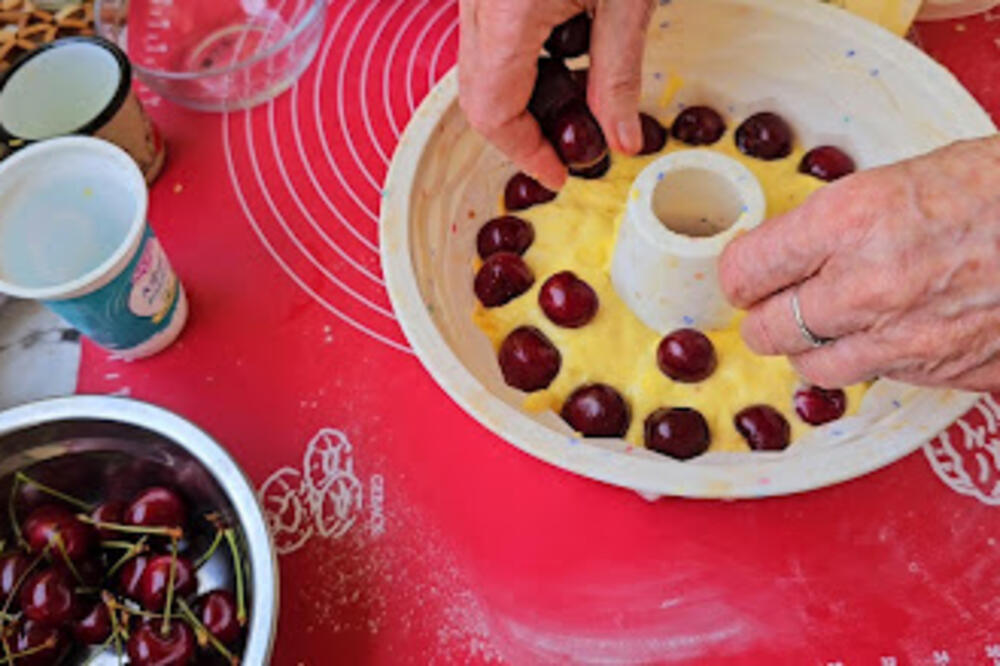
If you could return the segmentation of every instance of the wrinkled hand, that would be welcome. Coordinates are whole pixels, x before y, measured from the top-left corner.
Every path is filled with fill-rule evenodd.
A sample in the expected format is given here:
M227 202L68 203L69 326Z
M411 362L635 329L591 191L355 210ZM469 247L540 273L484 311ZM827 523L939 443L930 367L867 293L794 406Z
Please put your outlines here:
M788 355L804 379L829 388L881 376L921 385L980 390L1000 390L1000 137L958 143L916 159L854 175L820 189L804 205L731 242L720 260L720 276L726 295L735 306L750 310L743 324L743 337L755 352L770 355ZM799 332L792 313L791 294L798 288L803 320L817 336L837 339L826 347L813 349Z
M641 149L642 139L638 110L641 82L641 68L646 29L651 11L651 0L461 0L460 49L459 57L461 104L472 126L507 155L522 169L551 189L559 189L566 180L566 169L527 109L537 74L536 61L552 28L586 9L594 13L591 41L591 64L588 86L588 102L612 149L632 155Z

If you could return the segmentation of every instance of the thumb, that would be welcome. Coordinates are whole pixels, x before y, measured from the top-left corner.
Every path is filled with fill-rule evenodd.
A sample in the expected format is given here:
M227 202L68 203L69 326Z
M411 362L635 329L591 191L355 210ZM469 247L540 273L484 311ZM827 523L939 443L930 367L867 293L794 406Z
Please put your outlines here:
M642 135L638 112L638 105L641 92L642 64L646 33L652 10L652 0L600 0L597 4L592 31L590 82L587 99L613 149L630 154L638 153L642 146Z

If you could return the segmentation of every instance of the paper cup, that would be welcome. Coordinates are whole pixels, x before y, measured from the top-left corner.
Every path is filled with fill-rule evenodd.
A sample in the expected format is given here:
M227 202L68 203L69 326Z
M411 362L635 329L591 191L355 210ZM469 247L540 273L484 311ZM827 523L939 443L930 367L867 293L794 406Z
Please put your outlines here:
M45 44L21 59L0 78L0 142L7 151L15 151L36 141L73 134L94 136L105 139L121 147L135 160L148 182L153 182L162 169L165 159L165 146L158 132L142 108L133 91L131 65L122 51L109 41L95 37L70 37Z
M157 353L175 340L185 324L188 309L185 293L146 218L148 200L146 184L134 161L121 149L105 141L87 137L65 137L31 145L0 163L0 292L17 297L40 300L91 339L126 358L139 358Z

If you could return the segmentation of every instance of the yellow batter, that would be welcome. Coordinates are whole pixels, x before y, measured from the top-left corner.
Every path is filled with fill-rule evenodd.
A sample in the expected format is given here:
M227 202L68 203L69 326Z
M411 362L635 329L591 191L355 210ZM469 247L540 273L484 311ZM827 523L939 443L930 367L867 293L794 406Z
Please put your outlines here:
M698 409L708 421L712 437L710 451L745 451L749 449L732 424L735 413L752 404L768 404L780 410L791 424L793 441L810 428L794 412L792 396L801 383L788 361L782 357L760 357L751 352L740 339L738 320L725 330L706 332L716 347L718 369L704 382L693 384L675 382L658 370L655 351L662 337L642 323L619 298L610 281L610 268L616 235L631 184L646 165L664 153L688 148L672 138L664 151L654 156L632 158L615 155L611 170L600 180L571 179L554 201L514 214L533 223L536 239L523 258L535 274L535 283L528 292L499 308L486 309L478 304L473 318L497 348L512 330L523 325L535 326L546 334L562 354L562 368L548 389L525 396L524 406L528 411L559 410L570 393L581 385L600 381L619 390L632 408L632 421L626 439L637 447L643 445L643 423L647 415L660 407L686 406ZM735 148L731 129L712 149L739 160L757 176L766 195L768 216L778 215L802 203L823 182L796 172L803 152L799 149L783 161L767 162L746 157ZM538 290L550 275L570 269L594 288L600 299L599 311L590 323L578 329L560 328L548 320L538 305ZM865 387L859 386L847 390L849 413L856 410Z

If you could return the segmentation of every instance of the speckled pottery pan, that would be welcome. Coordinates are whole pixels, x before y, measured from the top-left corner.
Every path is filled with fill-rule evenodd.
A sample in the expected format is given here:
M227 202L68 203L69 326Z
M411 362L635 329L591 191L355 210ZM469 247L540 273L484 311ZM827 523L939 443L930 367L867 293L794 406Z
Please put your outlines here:
M814 430L780 453L713 453L682 463L615 439L579 440L554 413L529 414L519 407L524 395L504 385L490 342L473 323L472 263L478 226L497 213L498 196L515 168L469 128L457 104L457 77L454 70L435 88L415 114L397 150L387 180L381 223L381 254L389 292L401 325L421 361L446 392L474 418L511 444L544 461L582 476L633 489L648 497L749 498L788 494L827 486L871 472L915 450L973 406L978 397L968 393L916 389L885 380L875 382L856 415ZM833 143L845 146L863 169L893 162L960 139L988 135L996 130L986 114L951 75L911 45L884 30L835 7L798 0L676 0L655 10L645 61L643 107L666 119L690 103L710 103L736 119L767 108L788 117L803 145Z

